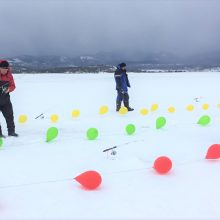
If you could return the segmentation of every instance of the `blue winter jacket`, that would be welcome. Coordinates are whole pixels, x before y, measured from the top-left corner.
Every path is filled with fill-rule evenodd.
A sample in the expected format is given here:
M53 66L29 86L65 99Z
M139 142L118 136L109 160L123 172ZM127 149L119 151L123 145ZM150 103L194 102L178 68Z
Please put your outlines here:
M120 91L121 92L128 92L128 87L130 87L130 83L128 79L128 74L127 76L126 70L122 70L119 65L118 67L117 65L117 68L114 75L115 80L116 84L116 90Z

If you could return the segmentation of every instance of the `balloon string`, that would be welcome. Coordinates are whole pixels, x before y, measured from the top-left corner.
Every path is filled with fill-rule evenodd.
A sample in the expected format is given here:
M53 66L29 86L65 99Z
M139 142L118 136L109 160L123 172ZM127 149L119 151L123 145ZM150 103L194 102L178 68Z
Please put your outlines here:
M190 161L180 163L176 166L188 165L186 164L192 164L200 162L203 162L204 160L205 159L200 159L202 158Z
M21 187L31 186L35 185L46 184L53 183L62 182L71 181L74 179L66 178L68 179L53 180L48 180L36 182L27 183L14 185L10 185L0 186L0 189L14 188Z
M38 143L46 143L45 140L42 140L36 139L34 140L29 141L27 142L26 140L26 143L22 143L22 145L16 146L10 146L10 148L19 148L26 147L30 148L30 144L31 145ZM136 140L129 142L119 145L116 146L121 147L124 145L127 145L132 143L141 142L145 140L143 139L139 140ZM67 137L65 137L65 141L66 139L70 139L74 138L74 140L79 139L77 140L81 139L80 140L82 139L83 141L83 138ZM1 151L4 150L9 150L9 148L2 148ZM121 133L117 133L117 135L124 135ZM108 136L106 135L102 135L102 137ZM35 147L34 145L33 147Z
M35 186L33 185L48 184L53 183L64 182L73 181L73 178L64 178L66 179L53 180L49 180L36 182L13 185L10 185L0 186L0 190L4 189L13 188L22 187ZM102 174L106 175L114 175L126 173L139 172L141 172L152 169L152 166L147 167L133 169L121 170L122 171L108 172ZM203 159L199 159L189 162L184 162L176 165L176 167L182 166L183 165L190 164L198 162L201 162L205 160Z
M152 167L145 167L143 168L131 169L118 171L106 173L103 174L105 175L115 175L123 173L139 172L140 172L152 169Z

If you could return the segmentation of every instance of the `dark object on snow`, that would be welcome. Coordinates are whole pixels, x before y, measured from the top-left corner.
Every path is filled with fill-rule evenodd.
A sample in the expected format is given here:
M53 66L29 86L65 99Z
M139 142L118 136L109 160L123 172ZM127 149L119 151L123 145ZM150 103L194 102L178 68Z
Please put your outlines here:
M6 73L7 74L2 74L0 70L0 113L1 111L6 121L8 130L8 134L15 136L15 129L14 118L13 107L10 98L10 93L14 91L15 89L15 85L14 80L9 67L9 63L5 60L0 60L0 67L3 68L8 69ZM1 126L0 124L0 135L2 135L2 131Z
M122 69L121 65L120 63L117 67L117 68L114 75L116 84L116 90L123 91L121 92L126 92L128 91L128 87L130 87L130 83L128 79L128 76L126 72L126 69Z
M111 155L115 156L117 153L117 151L116 150L112 150L111 153Z
M114 76L116 84L117 95L116 106L116 111L118 111L120 110L122 101L123 101L124 105L128 110L128 111L132 111L135 109L133 109L129 106L129 102L128 87L131 87L130 84L127 73L126 74L126 69L121 69L127 65L124 63L120 63L122 64L119 64L115 72Z
M117 145L103 150L103 153L107 153L106 152L112 151L117 148L122 148L120 147L126 146L132 143L140 142L141 141L145 141L143 140L137 140L128 142L118 145Z
M116 146L103 150L103 153L107 153L107 158L109 158L110 160L110 156L113 160L112 156L116 156L117 152L115 149L118 147Z
M104 153L117 148L117 146L116 146L103 150Z
M35 119L39 119L37 118L43 119L44 117L44 113L41 113L41 114L35 117Z
M19 135L17 133L13 132L11 133L9 133L8 136L14 137L18 137Z
M12 104L10 100L10 96L8 95L5 96L0 98L1 99L0 106L0 110L2 113L6 121L8 130L8 134L12 134L15 133L15 130L14 117ZM0 131L1 133L1 129L0 127Z

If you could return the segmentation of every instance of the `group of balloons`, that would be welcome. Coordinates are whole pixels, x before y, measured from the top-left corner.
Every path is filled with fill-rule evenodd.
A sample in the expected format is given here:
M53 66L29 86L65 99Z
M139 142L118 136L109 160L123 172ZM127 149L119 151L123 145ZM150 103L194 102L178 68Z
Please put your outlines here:
M74 178L82 187L88 190L94 190L101 186L102 181L102 177L100 173L96 171L87 171ZM156 171L155 172L161 175L165 175L169 173L171 170L173 166L172 160L169 157L165 156L160 156L154 161L153 166L152 168ZM220 144L215 144L211 146L210 146L205 157L206 160L213 160L220 159Z
M149 110L145 108L140 109L140 113L143 117L144 116L148 115L150 111L153 112L155 112L159 109L159 105L156 103L155 103L151 105L150 110L149 112ZM108 113L109 111L109 110L108 106L105 105L100 107L99 112L100 115L104 115ZM79 109L74 109L72 112L72 118L79 118L81 113ZM27 122L28 118L26 115L20 115L18 120L19 122L19 123L23 124ZM52 114L50 117L51 122L55 123L58 122L59 118L60 117L56 114ZM128 109L126 107L122 106L119 111L120 116L121 115L124 115L128 113ZM191 112L195 109L194 105L190 104L186 106L186 110ZM176 110L174 106L171 106L167 109L169 113L174 113ZM210 106L208 105L210 104L206 103L202 105L202 109L204 110L208 110ZM220 108L220 104L218 104L217 107Z
M20 115L18 119L18 121L21 125L22 124L26 123L28 119L27 115ZM100 115L104 115L104 114L108 113L109 109L108 106L101 106L99 112ZM81 113L79 109L74 109L76 110L73 110L71 114L72 116L72 118L79 118ZM60 117L56 114L52 114L50 117L51 122L55 123L58 122L59 118Z
M159 105L156 103L155 103L151 105L150 110L151 112L155 112L159 109ZM193 104L190 104L186 106L186 110L190 112L194 111L195 108ZM140 114L144 116L148 114L149 112L149 110L145 108L143 108L140 110ZM175 113L176 109L174 106L169 106L171 107L168 107L167 111L170 113ZM208 105L210 104L206 103L202 105L202 109L204 110L208 110L210 106ZM217 107L220 108L220 104L219 103Z
M94 171L87 171L74 178L77 182L81 184L84 188L90 190L94 190L98 188L101 185L102 181L102 177L98 172ZM173 166L172 161L169 157L164 156L160 156L162 157L159 157L154 161L153 168L158 174L164 175L168 173L169 173ZM214 145L210 146L206 154L205 159L209 160L213 160L220 159L220 144L212 144ZM56 127L52 127L47 130L46 142L49 142L55 139L58 135L58 130ZM87 132L87 138L90 140L95 140L98 136L98 130L95 128L89 128ZM128 135L130 135L134 134L136 129L134 125L132 124L128 124L125 129ZM207 123L211 120L207 117L201 117L203 118L199 119L205 123ZM4 139L0 138L0 149L3 145L3 140ZM164 119L161 119L161 123L165 123Z
M58 135L58 130L56 127L52 127L48 129L46 136L46 142L49 142L55 139ZM89 128L86 133L87 138L90 140L95 140L99 136L99 132L97 128ZM211 120L210 116L206 115L200 117L196 124L198 124L202 126L206 126L210 124ZM161 129L166 125L167 121L165 117L161 116L156 119L156 129ZM136 128L134 124L128 124L125 129L125 130L128 135L132 135L136 132ZM19 118L19 122L21 123L25 123L27 120L28 119L26 115L20 115ZM108 111L108 107L106 106L104 106L100 108L100 114L106 114ZM72 115L74 118L79 117L80 113L80 111L78 110L73 110ZM58 116L56 115L52 115L51 117L51 121L53 122L57 122L58 120ZM159 105L155 104L153 106L152 104L152 109L155 110L159 107L157 106ZM3 141L4 140L0 139L0 148L3 144ZM122 106L122 111L126 111L127 108L123 108ZM142 113L146 112L146 111L142 109L143 112Z
M56 127L52 127L48 129L46 137L46 141L49 142L55 139L58 135L58 130ZM98 138L99 134L99 132L97 128L89 128L86 133L86 136L88 140L95 140ZM202 126L206 126L210 124L211 120L211 118L207 115L203 115L205 116L200 117L196 124L198 124ZM167 121L165 117L157 117L155 125L156 129L161 129L166 125ZM125 133L126 131L127 135L133 135L136 131L136 126L133 124L128 124L125 128Z
M156 103L155 103L151 105L150 110L150 111L146 108L144 108L140 109L140 114L144 116L148 115L151 110L151 112L155 112L159 109L159 105ZM99 113L102 115L107 113L108 111L108 106L102 106ZM119 111L119 114L124 115L128 112L128 109L125 107L121 107ZM194 105L190 104L186 106L186 110L190 112L194 111L195 108ZM171 107L168 107L167 111L170 113L175 113L176 109L174 106L169 106ZM208 105L210 104L206 103L202 105L202 109L204 110L208 110L210 106ZM220 108L220 104L219 103L217 107Z
M26 123L28 119L27 115L21 115L18 117L18 121L21 125L22 124ZM58 122L59 118L60 117L56 114L52 114L50 117L51 122L55 123ZM78 118L80 115L80 110L73 110L72 113L72 118Z
M202 126L206 126L210 124L211 120L210 116L206 115L202 116L201 116L197 122L197 124ZM156 129L160 129L164 127L165 126L167 122L166 123L166 118L164 117L160 117L156 119Z
M51 122L55 123L58 122L59 118L60 117L56 114L54 114L50 116L50 118ZM72 114L72 118L76 118L80 117L80 110L76 109L78 110L73 110L71 116Z
M100 173L96 171L87 171L79 175L74 178L82 187L88 190L94 190L101 186L102 181L102 177ZM165 156L160 156L155 160L153 164L153 168L156 172L157 173L161 175L165 175L169 173L171 170L173 166L172 160L169 157ZM213 160L220 159L220 144L212 144L214 145L210 146L206 154L205 159L209 160ZM55 127L52 128L47 131L50 136L53 132L53 135L58 135L58 131ZM0 139L0 147L1 147L3 143L2 139ZM50 139L50 138L46 139L49 143Z
M96 171L87 171L83 173L74 178L82 187L88 190L94 190L98 188L101 185L102 181L102 177L100 173ZM161 175L168 173L172 168L172 161L167 157L163 156L158 158L157 158L154 163L153 167L158 174L163 174Z
M99 110L99 114L102 115L106 114L106 112L107 114L109 110L108 106L101 106ZM71 116L72 114L72 118L79 118L81 113L79 109L75 109L74 111L73 109ZM55 123L59 120L59 119L58 115L54 114L52 116L51 114L50 120Z
M51 127L47 130L46 137L46 142L50 142L55 139L56 139L59 133L58 129L55 127ZM89 128L86 133L86 136L88 140L96 140L98 137L99 136L99 132L97 128ZM131 124L128 124L125 128L126 133L129 135L133 135L135 133L136 129L135 125Z
M203 115L197 122L197 124L204 126L210 124L211 120L210 116L206 115ZM161 116L162 117L157 118L156 121L156 128L159 129L163 128L166 124L166 118ZM20 115L19 118L19 123L23 124L27 121L28 117L25 115ZM50 118L53 123L57 122L59 118L58 115L54 114L50 116ZM76 118L79 117L80 113L80 111L78 110L74 110L72 113L72 117ZM109 107L105 106L104 107L100 109L100 114L106 114L107 110L108 112L108 108ZM127 108L123 107L120 110L120 111L125 112L127 112ZM146 114L147 112L147 110L145 109L143 109L141 110L142 114ZM126 129L128 132L129 135L131 128L130 130L131 126L130 125L128 129ZM91 133L92 133L92 131L88 132ZM135 128L131 129L134 130L134 129ZM93 131L95 130L93 129L92 129ZM133 131L132 134L134 133ZM90 134L89 136L91 136Z

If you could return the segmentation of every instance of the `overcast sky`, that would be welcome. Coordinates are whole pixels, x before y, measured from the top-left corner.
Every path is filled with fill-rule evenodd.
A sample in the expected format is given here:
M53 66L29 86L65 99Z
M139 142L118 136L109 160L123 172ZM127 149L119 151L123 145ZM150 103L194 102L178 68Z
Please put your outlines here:
M216 50L220 50L220 0L0 0L0 56L15 56L24 54L37 55L62 55L73 56L91 54L102 52L113 52L122 51L133 56L147 52L158 52L162 51L171 52L177 54L191 54Z

